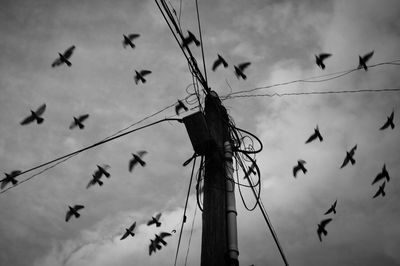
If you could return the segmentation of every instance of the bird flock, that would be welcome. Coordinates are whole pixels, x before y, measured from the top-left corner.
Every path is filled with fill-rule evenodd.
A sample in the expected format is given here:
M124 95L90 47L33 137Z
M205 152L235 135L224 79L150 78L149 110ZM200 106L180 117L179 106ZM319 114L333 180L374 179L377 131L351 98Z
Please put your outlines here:
M375 198L381 195L383 198L386 194L384 190L385 188L386 182L389 182L390 178L389 174L386 168L386 164L384 164L382 170L377 175L372 182L372 185L384 180L379 187L377 191L372 198ZM348 164L354 165L356 164L355 155L357 148L357 144L347 151L344 159L339 169L345 168ZM322 235L326 236L328 233L325 227L334 219L328 218L320 221L320 222L317 226L317 234L320 241L322 241ZM293 175L295 179L301 170L305 175L308 171L305 166L306 161L302 159L298 159L297 163L293 168ZM387 121L378 129L380 130L384 130L388 128L395 129L394 118L394 109L391 114L387 117ZM305 145L318 139L320 142L324 141L317 124L313 134L305 141ZM329 209L323 215L336 214L337 198ZM369 58L373 55L370 53L365 57ZM318 59L322 64L321 54ZM322 58L326 58L326 56L322 56ZM361 56L360 59L361 62Z

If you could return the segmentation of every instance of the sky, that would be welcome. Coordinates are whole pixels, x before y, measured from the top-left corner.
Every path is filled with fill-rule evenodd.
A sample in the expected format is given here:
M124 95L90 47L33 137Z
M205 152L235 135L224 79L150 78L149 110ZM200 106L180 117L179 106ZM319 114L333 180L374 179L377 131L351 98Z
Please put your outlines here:
M99 141L165 108L162 112L135 126L141 126L169 117L176 117L173 104L193 93L192 78L185 59L154 1L76 1L40 0L36 1L1 0L0 13L0 171L26 170ZM237 97L222 101L237 126L251 132L261 140L264 148L256 157L261 171L261 197L290 265L400 265L400 207L400 167L398 118L400 95L396 92L344 93L317 95ZM179 233L167 238L168 245L152 256L148 256L148 246L155 233L179 230L192 167L182 165L194 152L184 125L171 121L152 126L84 152L30 180L0 194L0 265L70 266L81 265L173 265ZM330 1L198 0L208 80L209 86L221 96L236 92L354 69L358 66L358 56L375 50L369 65L400 59L400 3L396 0ZM237 193L239 265L284 265L270 233L259 211L247 211ZM326 82L293 84L257 90L254 94L357 90L398 89L400 84L399 66L388 64L352 73ZM193 184L188 206L186 223L179 252L178 265L184 265L187 251L187 265L200 265L201 213L197 206ZM181 27L198 35L195 1L181 1ZM85 188L98 164L110 165L111 178L103 180L104 186ZM386 196L372 199L380 184L370 185L385 163L391 178L385 188ZM42 124L19 125L22 120L43 103L47 106ZM58 55L73 45L77 46L71 58L72 66L50 67ZM132 154L145 149L146 167L137 167L130 173L127 167ZM84 204L80 218L64 222L68 205ZM90 113L83 130L68 129L73 117ZM328 235L320 242L316 232L318 222L329 217L333 219L327 226ZM243 62L252 62L246 70L247 80L236 79L233 66ZM122 47L123 34L139 33L135 49ZM134 70L151 69L146 84L134 84ZM356 143L355 164L339 169L346 154ZM324 71L316 66L314 54L331 53ZM305 160L308 172L293 177L292 170L299 159ZM229 67L210 71L218 53L228 61ZM133 221L137 221L136 236L120 241L121 236ZM395 129L378 130L393 110ZM324 140L304 143L318 125ZM161 228L145 225L152 216L161 211ZM201 66L201 49L192 44L191 49ZM323 215L336 199L337 214ZM255 203L250 190L244 189L246 204ZM171 0L170 4L179 13L180 1ZM32 175L26 174L16 178L21 181ZM190 105L196 111L197 102Z

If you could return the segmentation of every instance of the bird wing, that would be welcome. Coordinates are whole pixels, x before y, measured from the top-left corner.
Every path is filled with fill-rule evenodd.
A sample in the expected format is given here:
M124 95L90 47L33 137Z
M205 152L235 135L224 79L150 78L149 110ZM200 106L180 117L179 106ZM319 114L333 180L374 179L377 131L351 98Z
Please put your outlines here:
M37 112L35 112L37 116L41 116L44 112L46 109L46 104L42 104L36 111Z
M365 62L366 62L373 56L374 52L375 51L372 51L366 54L362 57L364 61Z
M309 137L305 143L306 143L306 144L311 142L317 138L317 134L315 133L313 134Z
M71 130L75 128L77 125L75 121L75 118L71 123L69 127L70 130L71 128Z
M35 120L34 116L32 115L31 115L27 117L22 121L20 123L21 125L25 125L30 123Z
M22 172L19 170L14 170L9 174L11 177L15 177L21 174Z
M143 150L142 151L138 151L137 153L139 157L141 157L145 155L146 153L147 155L147 151Z
M120 240L122 240L126 238L127 236L128 238L129 232L125 232L121 238Z
M161 238L168 237L166 236L171 236L171 234L167 232L161 232L160 235Z
M6 179L8 178L3 178L5 179L2 179L0 187L0 189L4 189L4 187L10 182Z
M383 174L381 173L379 173L375 178L372 183L371 185L375 184L377 182L383 178Z
M327 58L333 55L329 53L321 53L319 56L320 60L322 61Z
M322 220L320 224L322 226L320 227L324 227L333 220L332 219L332 218L330 218Z
M295 165L297 166L293 167L293 174L295 178L297 174L297 173L300 169L299 165Z
M136 158L132 158L129 162L129 171L130 173L137 162Z
M246 68L252 63L249 62L244 62L246 63L242 63L238 65L238 68L242 71Z
M75 211L77 211L84 208L84 206L82 205L75 205L74 207Z
M155 218L158 222L161 216L161 213L158 213Z
M66 214L65 221L68 222L72 215L72 212L70 211L69 210Z
M148 70L141 70L140 73L143 77L144 76L152 73L152 71Z
M140 34L129 34L128 37L131 41L132 40L136 38L140 37Z
M223 62L218 58L216 61L215 60L212 67L212 71L215 71L218 66Z
M134 230L136 225L136 220L129 228L130 231Z
M333 207L331 207L323 214L326 215L332 212L333 211Z
M150 219L147 223L148 227L149 226L155 223L156 222L152 219L151 221Z
M58 58L50 65L53 67L61 65L63 62L61 59L62 58Z
M391 116L390 114L389 120L391 120L392 121L394 117L394 111L392 111Z
M70 47L63 53L63 56L68 59L73 53L74 49L75 49L75 45L74 45Z
M342 168L347 165L347 163L349 162L349 158L346 153L346 156L340 168Z
M88 118L89 116L89 114L86 114L79 116L78 119L81 123L82 122Z

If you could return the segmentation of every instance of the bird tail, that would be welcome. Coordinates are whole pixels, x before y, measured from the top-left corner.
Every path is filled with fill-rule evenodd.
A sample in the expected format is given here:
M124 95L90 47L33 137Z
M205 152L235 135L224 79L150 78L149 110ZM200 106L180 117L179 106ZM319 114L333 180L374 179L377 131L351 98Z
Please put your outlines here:
M80 214L76 212L75 214L74 212L75 217L78 218L80 217Z
M156 222L156 227L160 227L161 225L161 223L160 222Z
M128 233L133 237L135 234L136 233L130 232Z
M15 185L19 182L17 180L13 179L11 181L13 185Z
M72 63L70 61L66 60L65 59L65 64L66 62L67 66L71 67Z
M85 127L82 123L79 123L78 126L81 130L82 129Z
M43 123L44 119L40 117L37 117L36 120L38 124L39 124Z
M98 183L101 187L103 184L104 183L100 180L97 180Z
M384 197L386 195L385 191L382 191L382 196Z
M351 158L350 161L352 165L354 165L356 161L354 160L356 159Z

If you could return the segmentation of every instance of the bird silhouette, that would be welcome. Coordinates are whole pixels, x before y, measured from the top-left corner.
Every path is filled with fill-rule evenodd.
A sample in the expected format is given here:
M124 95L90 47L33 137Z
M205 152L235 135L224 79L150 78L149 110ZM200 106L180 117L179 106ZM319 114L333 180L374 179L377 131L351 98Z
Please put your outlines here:
M361 57L360 55L359 58L359 64L358 69L364 68L365 71L369 70L368 69L368 68L366 64L369 59L373 56L374 52L375 51L372 51L368 53Z
M234 66L235 72L237 78L240 79L240 77L244 79L244 80L248 77L242 72L252 63L248 62L244 62L246 63L242 63L236 66Z
M384 190L386 182L385 180L382 184L383 185L380 185L378 190L374 196L372 197L374 198L379 197L377 196L382 195L383 198L386 194Z
M394 124L393 118L394 120L394 112L393 110L391 114L388 118L387 116L387 121L385 123L380 129L381 130L383 130L389 127L390 125L391 129L394 129L395 125Z
M155 253L156 251L161 249L161 245L155 240L150 239L151 242L149 246L149 254L150 256L153 252Z
M109 178L110 176L109 172L105 171L110 167L107 165L105 165L101 166L97 165L97 169L96 170L92 175L93 178L91 179L87 185L87 189L91 186L96 184L97 182L101 187L103 184L104 183L100 180L103 175Z
M69 129L73 129L77 126L81 129L82 129L86 126L83 125L83 121L85 121L89 116L89 114L83 114L85 115L81 115L77 117L73 117L74 120L70 125Z
M318 55L315 55L316 63L323 71L325 68L325 64L323 62L325 59L333 55L329 53L322 53Z
M44 119L44 118L41 117L46 109L46 104L42 104L36 111L32 111L31 109L31 115L30 115L24 119L24 120L19 123L22 125L26 125L36 120L37 124L39 124L43 123Z
M221 55L217 54L218 58L216 61L215 60L212 67L212 71L215 71L221 64L225 67L224 68L228 67L228 64L225 60Z
M14 178L22 173L21 172L20 170L15 170L10 173L4 173L6 177L4 178L0 181L1 183L0 188L3 189L7 184L11 182L13 186L14 185L15 185L19 182Z
M65 221L68 222L70 219L73 214L76 218L78 218L80 217L80 214L78 212L79 210L84 208L84 206L82 205L74 205L74 207L68 206L69 208L68 212L67 210Z
M333 212L335 214L336 214L336 210L337 200L335 200L335 202L333 204L324 214L325 215L329 214Z
M175 111L178 116L179 114L179 112L182 108L186 113L188 110L188 109L181 100L178 100L177 106L176 104L175 107Z
M321 136L318 126L318 124L314 130L314 133L309 137L305 143L306 143L306 144L311 142L317 138L320 140L321 143L323 141L323 137Z
M123 39L124 38L122 42L124 49L128 45L133 49L135 48L135 44L132 41L137 38L140 37L140 34L131 34L127 35L123 35Z
M136 154L132 153L133 158L130 160L129 165L129 172L131 172L136 164L138 163L142 166L144 167L146 164L147 163L140 158L147 154L147 151L140 151Z
M320 224L318 224L317 233L320 241L322 241L321 234L322 236L322 234L326 236L328 233L325 228L327 224L331 222L332 220L330 217L329 219L325 219L320 222Z
M129 236L130 234L132 237L136 234L134 232L133 234L133 229L134 231L136 224L136 220L129 228L125 228L126 232L124 234L121 238L120 240L122 240Z
M53 62L51 66L54 67L61 65L64 63L68 66L70 67L72 65L69 59L72 55L74 51L75 47L75 45L72 46L66 50L65 51L63 54L59 53L59 58L58 58Z
M188 31L188 36L183 39L182 46L185 47L186 47L193 42L194 42L196 46L200 46L200 42L195 36L192 32Z
M153 224L156 224L156 227L160 227L161 226L161 222L159 222L160 216L161 218L161 213L158 213L155 218L154 215L151 220L148 221L147 225L150 226Z
M167 243L164 239L165 237L170 236L171 236L171 234L167 232L161 232L159 235L155 234L155 241L158 243L160 243L164 245L165 247L167 244Z
M135 73L134 80L137 85L140 82L138 81L142 81L142 83L146 83L146 79L143 77L152 73L152 71L148 70L143 70L139 71L139 72L135 70Z
M307 169L304 166L304 164L307 162L303 160L298 160L298 164L297 165L293 167L293 174L296 179L297 172L301 169L304 174L307 173Z
M340 168L341 168L345 167L348 163L350 161L352 165L354 165L356 161L355 160L353 157L354 157L355 150L357 149L357 145L356 145L349 151L351 152L346 152L346 156Z
M379 173L378 174L375 178L372 183L372 185L381 180L382 179L386 178L387 182L391 181L390 180L390 178L389 174L386 169L386 165L384 164L381 172Z

